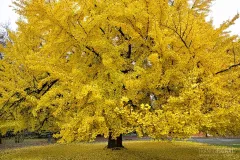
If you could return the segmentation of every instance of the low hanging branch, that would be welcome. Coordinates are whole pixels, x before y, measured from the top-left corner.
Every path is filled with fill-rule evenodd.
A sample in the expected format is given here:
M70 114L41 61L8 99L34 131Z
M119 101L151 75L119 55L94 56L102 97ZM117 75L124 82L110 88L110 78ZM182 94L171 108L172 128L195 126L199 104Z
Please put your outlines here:
M233 68L240 66L240 63L232 65L228 68L226 69L224 69L215 73L216 75L230 70Z

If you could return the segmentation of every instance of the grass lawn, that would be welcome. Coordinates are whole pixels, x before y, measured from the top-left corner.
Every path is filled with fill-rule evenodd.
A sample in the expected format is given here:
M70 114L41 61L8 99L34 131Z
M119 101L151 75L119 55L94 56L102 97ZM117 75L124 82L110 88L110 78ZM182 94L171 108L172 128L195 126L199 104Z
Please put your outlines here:
M240 148L236 148L215 146L210 146L206 144L197 143L191 142L185 142L175 141L171 142L163 141L126 141L122 144L127 148L122 150L111 150L105 148L107 142L93 143L84 143L62 144L57 144L42 146L35 146L22 148L12 149L8 149L0 150L0 160L80 160L84 159L95 160L155 160L221 160L240 160Z

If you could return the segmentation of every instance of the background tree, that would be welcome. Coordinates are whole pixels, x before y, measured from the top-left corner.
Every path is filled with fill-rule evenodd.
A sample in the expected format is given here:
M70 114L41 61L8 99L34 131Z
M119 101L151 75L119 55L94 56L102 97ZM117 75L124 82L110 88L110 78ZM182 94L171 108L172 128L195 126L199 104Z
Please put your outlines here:
M2 46L4 58L0 62L0 79L2 83L0 85L0 117L1 115L0 124L0 131L4 134L8 131L14 130L16 135L16 142L19 143L20 142L19 137L21 137L24 130L33 131L39 131L42 129L46 128L51 131L55 130L54 126L53 128L54 121L50 122L53 118L46 113L39 112L39 115L33 111L37 105L36 101L41 98L41 97L48 89L52 87L56 81L50 82L48 73L34 73L29 70L23 60L24 56L18 54L22 52L27 49L15 40L14 32L7 30L10 34L12 40L11 42L9 36L3 40L4 44ZM24 41L28 44L27 40ZM14 45L14 48L11 46ZM7 33L4 34L7 35Z
M77 1L73 0L65 1L61 0L55 1L38 0L34 1L19 1L15 2L18 13L24 18L18 22L19 28L11 45L4 49L4 53L19 64L23 65L30 74L44 78L38 80L38 89L45 85L50 87L37 98L30 99L31 109L26 109L27 115L37 119L53 117L52 121L59 127L61 133L54 135L61 138L61 142L92 140L99 134L109 137L108 147L122 147L122 134L136 131L139 136L148 135L153 138L172 137L186 137L196 133L201 130L224 135L229 134L239 134L239 124L235 125L239 120L239 97L236 97L234 87L238 86L238 66L233 67L232 56L227 52L236 36L231 36L224 32L238 18L238 14L232 19L223 23L219 28L214 29L211 22L204 20L208 14L211 0L196 0L190 5L187 0L177 0L170 4L168 0L159 1L155 0L125 0L119 1L111 0L105 1L87 0ZM227 82L222 80L231 78L235 81L226 86ZM33 82L27 84L24 89L34 86ZM32 95L24 90L27 97ZM19 65L11 64L15 66L19 69ZM228 118L230 115L236 120ZM10 108L6 113L12 112ZM3 74L9 74L8 70ZM29 80L34 80L31 76ZM27 121L32 124L36 123Z
M2 27L0 24L0 45L4 47L6 46L6 41L8 36L7 35L6 27L5 29L3 25ZM0 60L3 59L4 56L3 53L0 53Z
M4 47L6 44L6 33L5 28L1 26L0 29L0 45L2 45ZM3 59L4 56L3 53L0 52L0 60ZM2 134L0 131L0 144L2 144ZM0 94L0 99L2 96L0 92Z

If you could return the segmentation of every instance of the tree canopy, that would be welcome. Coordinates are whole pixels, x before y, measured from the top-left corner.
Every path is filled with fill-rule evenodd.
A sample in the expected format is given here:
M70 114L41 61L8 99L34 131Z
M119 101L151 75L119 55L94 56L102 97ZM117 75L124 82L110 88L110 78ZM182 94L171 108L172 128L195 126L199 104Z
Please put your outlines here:
M212 0L193 0L191 4L186 0L177 0L173 1L163 0L83 0L79 1L75 0L15 0L16 11L23 17L18 22L18 30L10 33L11 42L0 49L4 54L4 59L0 61L0 130L5 131L10 128L16 131L25 129L36 130L43 128L54 131L60 131L55 136L61 138L62 142L93 140L100 134L108 137L110 132L114 139L121 134L136 131L139 136L147 135L153 138L172 137L186 137L201 131L205 131L212 134L225 135L239 134L240 124L240 94L239 90L240 84L239 75L240 56L238 52L239 44L236 36L231 36L225 31L229 26L233 25L238 15L225 22L218 28L214 28L211 21L206 20Z

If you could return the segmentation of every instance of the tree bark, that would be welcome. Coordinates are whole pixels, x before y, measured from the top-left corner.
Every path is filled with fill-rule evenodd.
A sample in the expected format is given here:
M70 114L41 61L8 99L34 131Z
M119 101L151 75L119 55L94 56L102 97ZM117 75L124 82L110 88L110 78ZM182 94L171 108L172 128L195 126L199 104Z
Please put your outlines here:
M108 144L107 148L116 149L124 148L124 146L122 144L122 135L121 133L119 137L116 138L118 139L112 139L112 134L110 131L108 140Z

